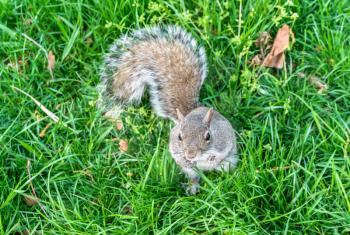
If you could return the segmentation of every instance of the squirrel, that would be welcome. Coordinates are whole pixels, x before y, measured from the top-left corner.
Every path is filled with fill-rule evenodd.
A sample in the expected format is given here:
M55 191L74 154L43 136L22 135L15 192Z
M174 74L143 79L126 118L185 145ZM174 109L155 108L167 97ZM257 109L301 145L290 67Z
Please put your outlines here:
M172 120L175 124L170 133L169 149L173 159L190 180L187 190L187 194L196 194L199 190L199 182L200 178L197 169L206 171L217 170L228 170L235 167L237 160L237 152L235 131L229 121L216 111L201 105L199 101L199 95L200 89L207 76L207 64L205 51L190 34L180 27L171 25L161 27L157 26L138 29L122 36L111 45L108 52L104 57L104 62L101 68L101 82L97 87L100 97L97 103L98 107L109 116L118 116L124 105L139 104L145 90L148 89L150 96L150 102L155 113L161 117Z

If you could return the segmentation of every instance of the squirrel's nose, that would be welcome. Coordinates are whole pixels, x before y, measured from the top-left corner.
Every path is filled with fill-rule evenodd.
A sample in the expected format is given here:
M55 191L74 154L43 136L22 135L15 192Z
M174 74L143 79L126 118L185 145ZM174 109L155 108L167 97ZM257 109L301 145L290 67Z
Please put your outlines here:
M196 155L194 150L188 150L190 151L186 151L185 154L185 158L189 160L195 158Z

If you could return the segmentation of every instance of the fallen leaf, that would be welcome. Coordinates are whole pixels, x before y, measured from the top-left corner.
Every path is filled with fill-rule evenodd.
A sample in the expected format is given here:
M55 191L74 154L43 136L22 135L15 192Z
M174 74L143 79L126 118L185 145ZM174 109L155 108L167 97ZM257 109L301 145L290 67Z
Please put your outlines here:
M46 132L51 125L51 123L48 123L41 132L40 131L39 137L42 138L45 136Z
M113 112L115 111L113 110L109 111L104 114L105 119L106 118L115 125L117 130L122 130L123 128L123 123L121 119L117 117L121 116L120 115L120 113Z
M48 67L46 67L50 70L53 70L55 67L55 56L52 51L49 51L48 56Z
M311 75L309 78L310 85L311 83L318 91L320 93L326 90L327 90L328 86L321 81L317 76Z
M252 63L250 64L254 66L261 65L263 61L261 60L266 57L266 52L271 46L270 41L271 37L269 33L270 32L263 31L265 32L260 33L259 38L255 40L255 45L260 48L260 54L256 56L252 59Z
M123 123L121 119L117 119L116 122L116 126L117 130L122 130L123 128Z
M268 55L265 59L262 65L267 67L271 67L280 69L283 68L284 60L285 62L285 57L284 53L280 53L282 54L278 54L275 56L270 55L272 54L268 54Z
M25 203L29 206L33 206L39 203L40 199L34 196L31 196L28 195L24 196L24 199Z
M283 66L285 59L284 51L288 48L290 44L289 40L290 36L292 39L292 43L294 43L294 35L288 25L283 25L278 31L273 43L272 48L269 54L267 55L262 64L263 66L276 68L281 69Z
M266 46L269 42L271 38L270 34L268 34L270 33L265 31L261 33L260 34L258 39L256 39L255 44L257 47L261 47Z
M126 152L128 149L128 141L126 140L121 139L119 142L119 148L121 152Z
M314 75L312 75L308 77L308 81L309 81L311 85L313 85L318 91L320 93L328 89L328 88L327 84L324 84L320 79L320 78ZM297 75L299 78L305 78L308 76L305 73L301 72L297 73Z
M253 66L257 66L261 65L262 61L260 57L260 55L255 55L250 62L251 65Z
M282 28L279 29L274 41L271 51L272 56L274 56L283 52L288 48L289 44L289 40L291 33L291 31L288 25L283 25Z
M24 199L27 205L32 206L38 203L39 203L40 199L37 196L36 191L32 182L31 174L30 172L31 162L28 158L26 167L29 180L29 183L32 190L32 196L25 195ZM45 209L43 205L39 204L40 207L44 214L48 217L48 216Z
M36 197L36 192L34 187L32 183L31 175L30 171L31 163L31 162L28 158L26 167L29 180L29 184L30 184L32 190L32 194Z

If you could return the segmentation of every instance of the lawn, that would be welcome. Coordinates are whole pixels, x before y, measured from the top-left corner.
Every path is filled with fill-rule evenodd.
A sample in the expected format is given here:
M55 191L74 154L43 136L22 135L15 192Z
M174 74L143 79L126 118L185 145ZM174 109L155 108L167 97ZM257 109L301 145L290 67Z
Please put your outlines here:
M350 2L346 0L328 1L324 0L286 1L259 0L211 1L207 0L189 1L150 1L112 0L98 1L0 0L0 145L0 234L350 234ZM99 81L99 68L102 56L118 36L135 28L159 23L179 25L187 29L206 48L209 66L208 77L201 91L201 100L205 106L212 106L226 117L236 128L239 138L239 163L236 170L230 173L211 173L202 175L201 192L195 196L187 196L181 185L186 180L172 159L168 150L168 136L172 123L156 116L152 112L147 95L139 107L129 107L121 114L122 128L104 117L95 107L97 96L95 88ZM259 51L254 42L265 30L273 36L283 24L288 24L294 32L296 41L287 51L285 66L280 70L251 65L250 61ZM32 96L60 119L57 123L45 113L28 95ZM55 56L55 65L51 72L48 68L48 57L50 50ZM309 77L315 77L328 88L321 91ZM126 140L129 144L127 151L120 151L119 140ZM39 201L33 199L33 188Z

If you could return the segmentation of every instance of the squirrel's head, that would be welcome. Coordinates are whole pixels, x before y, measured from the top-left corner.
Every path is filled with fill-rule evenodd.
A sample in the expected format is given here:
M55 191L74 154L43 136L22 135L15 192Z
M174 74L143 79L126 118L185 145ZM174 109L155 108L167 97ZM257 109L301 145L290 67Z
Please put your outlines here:
M193 112L189 113L185 118L177 108L177 124L179 128L177 128L172 141L176 141L177 146L181 146L180 147L186 159L190 161L196 160L197 157L201 155L210 148L212 141L212 134L210 130L210 125L214 112L212 108L208 109L205 108L205 110L203 113L199 112Z

